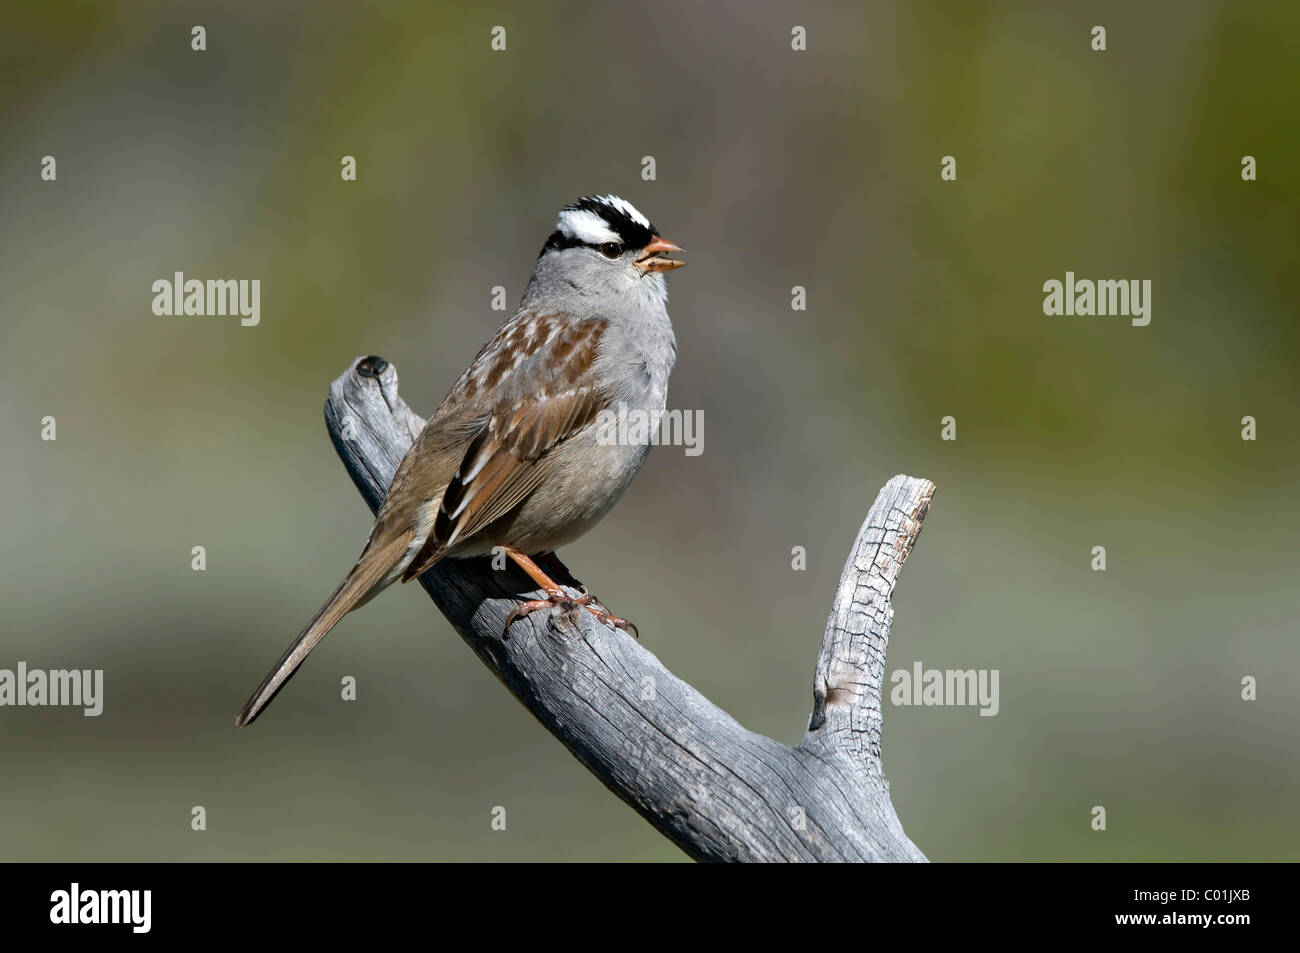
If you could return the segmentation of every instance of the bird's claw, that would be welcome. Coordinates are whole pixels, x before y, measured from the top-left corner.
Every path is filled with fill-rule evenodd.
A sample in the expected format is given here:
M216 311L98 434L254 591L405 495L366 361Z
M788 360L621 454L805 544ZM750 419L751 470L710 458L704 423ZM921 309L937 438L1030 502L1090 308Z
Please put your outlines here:
M503 633L503 641L509 639L509 627L518 619L544 608L564 608L567 612L579 607L587 609L598 621L613 628L631 632L639 642L639 629L627 619L615 616L606 609L590 594L585 586L580 585L581 596L575 597L571 596L561 590L550 594L544 599L530 600L519 604L511 612L507 619Z

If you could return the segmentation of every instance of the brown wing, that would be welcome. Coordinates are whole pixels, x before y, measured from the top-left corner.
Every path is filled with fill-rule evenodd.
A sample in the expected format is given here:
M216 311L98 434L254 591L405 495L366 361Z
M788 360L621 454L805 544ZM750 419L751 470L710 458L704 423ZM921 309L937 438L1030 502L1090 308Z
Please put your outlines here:
M596 385L592 372L599 342L608 324L604 319L592 318L558 327L532 354L504 373L489 416L470 442L456 472L445 488L431 535L403 574L404 581L417 577L452 548L513 509L545 478L550 460L548 451L593 422L610 398ZM509 366L517 359L505 351L497 359ZM496 377L496 368L489 368L485 380Z
M556 336L567 320L563 314L522 311L503 324L484 345L432 415L397 468L379 512L371 540L378 543L413 528L420 537L428 537L436 510L430 515L429 506L435 507L464 457L467 447L489 422L496 403L511 374L525 361Z

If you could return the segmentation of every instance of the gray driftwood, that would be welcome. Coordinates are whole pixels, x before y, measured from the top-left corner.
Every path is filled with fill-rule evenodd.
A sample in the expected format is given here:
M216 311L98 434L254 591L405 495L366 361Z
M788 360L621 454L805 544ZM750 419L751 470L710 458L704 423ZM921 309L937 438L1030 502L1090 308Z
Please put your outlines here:
M890 597L898 572L916 539L934 489L928 481L897 475L881 490L863 525L842 574L815 669L813 711L803 740L793 748L750 731L666 669L647 647L628 634L600 625L588 612L540 611L514 623L503 640L505 619L520 599L537 597L530 579L516 569L494 570L490 559L444 561L419 580L455 629L520 702L612 791L694 859L705 861L925 861L923 853L908 840L894 809L881 765L881 699L886 650L893 613ZM381 358L362 358L333 383L324 413L334 445L372 511L378 507L398 464L424 422L399 396L396 369ZM560 582L577 584L554 556L542 563Z

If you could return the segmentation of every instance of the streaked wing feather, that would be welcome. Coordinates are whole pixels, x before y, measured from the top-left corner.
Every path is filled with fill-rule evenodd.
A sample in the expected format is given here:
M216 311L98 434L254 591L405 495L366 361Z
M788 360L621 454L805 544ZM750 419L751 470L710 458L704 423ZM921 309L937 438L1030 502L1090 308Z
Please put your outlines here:
M546 476L552 461L547 452L593 422L609 401L590 375L599 341L607 324L603 319L590 319L569 325L523 362L504 380L490 417L468 446L460 465L445 489L432 533L404 574L404 581L417 577L450 550L506 514L526 498Z

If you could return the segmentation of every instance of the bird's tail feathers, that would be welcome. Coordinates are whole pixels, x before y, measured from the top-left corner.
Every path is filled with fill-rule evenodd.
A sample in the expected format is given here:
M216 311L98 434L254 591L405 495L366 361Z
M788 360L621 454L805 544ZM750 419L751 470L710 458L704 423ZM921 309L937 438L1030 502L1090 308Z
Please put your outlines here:
M290 646L248 701L237 717L236 724L241 727L253 722L296 671L308 655L324 637L347 613L365 603L401 574L393 571L408 551L411 535L409 531L378 547L367 546L356 565Z

